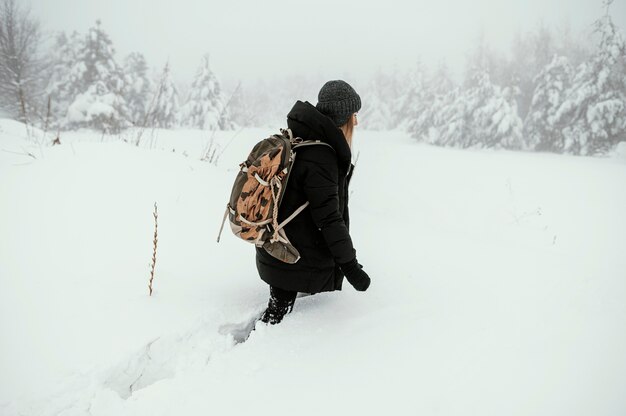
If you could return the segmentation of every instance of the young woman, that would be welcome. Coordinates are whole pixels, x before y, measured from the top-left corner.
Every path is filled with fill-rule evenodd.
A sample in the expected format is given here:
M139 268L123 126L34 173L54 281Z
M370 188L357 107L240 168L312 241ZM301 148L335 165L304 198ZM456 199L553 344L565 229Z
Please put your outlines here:
M288 127L292 130L294 136L307 140L321 140L331 146L307 146L299 149L279 211L279 222L308 200L309 206L284 227L286 235L302 257L294 264L284 263L267 254L263 248L257 248L256 265L261 278L270 285L270 297L268 306L261 318L264 323L277 324L292 310L298 292L313 294L326 291L341 290L344 275L356 290L364 291L370 286L370 279L356 259L356 253L349 232L348 187L354 168L351 162L351 145L354 126L358 125L357 113L361 107L360 97L350 85L340 80L326 82L320 90L316 107L307 102L297 101L287 116Z

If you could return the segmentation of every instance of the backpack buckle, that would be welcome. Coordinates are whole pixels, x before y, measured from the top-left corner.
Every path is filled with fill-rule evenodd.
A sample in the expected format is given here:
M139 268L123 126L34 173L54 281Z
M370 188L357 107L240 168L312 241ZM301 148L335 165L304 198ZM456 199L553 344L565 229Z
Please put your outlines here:
M294 138L293 133L290 128L284 129L281 128L280 130L281 134L288 137L290 141L293 141Z

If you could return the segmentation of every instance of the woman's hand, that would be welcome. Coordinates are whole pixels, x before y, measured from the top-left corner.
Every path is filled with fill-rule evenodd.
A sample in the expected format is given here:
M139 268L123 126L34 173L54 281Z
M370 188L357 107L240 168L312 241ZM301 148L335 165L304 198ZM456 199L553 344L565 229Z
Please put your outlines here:
M340 264L341 269L348 281L357 291L363 291L367 290L370 285L371 280L367 273L362 270L363 266L359 264L355 258L348 263Z

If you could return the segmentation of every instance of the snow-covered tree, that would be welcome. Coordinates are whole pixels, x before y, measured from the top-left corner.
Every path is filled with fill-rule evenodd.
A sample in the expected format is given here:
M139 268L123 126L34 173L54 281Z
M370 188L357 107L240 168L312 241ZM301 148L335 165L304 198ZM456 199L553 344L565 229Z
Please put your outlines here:
M420 140L430 141L435 140L431 135L434 127L438 124L439 113L444 112L444 107L450 104L449 100L455 101L449 94L454 88L446 63L442 61L435 72L428 79L425 68L419 67L413 74L410 84L414 87L409 90L405 98L407 102L413 103L410 107L405 104L404 108L409 108L409 111L405 110L400 112L408 115L407 116L406 130L414 137Z
M465 148L470 147L509 148L513 149L522 147L522 123L517 113L515 98L516 92L514 88L502 88L491 83L488 73L484 70L477 69L472 78L467 80L469 85L463 90L454 90L445 95L440 97L436 107L438 112L433 115L433 131L429 131L428 141L435 144Z
M379 70L372 79L362 93L362 108L359 113L359 123L361 128L371 130L384 130L396 128L402 117L399 113L403 95L406 90L402 89L403 82L398 71L393 71L389 73L385 73Z
M153 127L170 128L176 126L177 122L179 107L179 102L178 91L171 78L169 61L164 67L159 80L156 84L148 114L148 125Z
M69 106L67 114L67 127L72 128L88 127L109 132L116 131L129 125L129 118L128 109L124 97L125 82L122 71L114 57L114 49L111 41L100 25L98 20L95 27L90 28L85 39L83 47L79 52L78 58L71 71L77 77L77 81L80 92Z
M395 115L398 125L409 132L415 137L419 137L429 127L423 122L429 118L425 113L429 112L432 99L427 82L428 75L425 67L419 60L417 64L409 73L406 78L407 82L404 92L400 97Z
M0 5L0 109L15 118L25 122L37 109L37 101L43 90L42 65L39 50L41 36L38 22L32 18L27 10L22 8L13 0L1 0Z
M536 31L527 34L517 33L514 38L511 47L511 58L508 64L509 81L517 86L520 91L518 102L518 107L520 111L520 115L523 119L529 110L536 85L535 78L540 71L550 62L555 52L555 44L552 32L542 24L538 27Z
M488 73L480 71L475 74L475 84L464 92L464 98L467 102L466 115L470 120L471 130L469 135L462 139L462 147L483 147L522 148L522 121L518 115L515 98L517 92L514 87L502 88L491 83Z
M248 98L245 92L244 87L240 81L235 87L232 93L228 110L231 119L236 125L240 126L249 127L253 125L254 118L254 111Z
M48 60L50 64L49 76L46 89L46 95L50 101L51 124L57 127L62 127L69 107L77 95L83 91L84 87L82 75L82 68L75 64L78 62L80 54L84 47L85 37L74 31L69 37L63 32L58 33L52 46Z
M564 102L566 93L570 87L571 79L573 70L567 58L560 56L554 56L553 60L536 76L534 81L536 85L529 111L524 122L524 135L527 148L542 151L562 152L564 147L562 130L565 126L558 122L556 115L557 111Z
M577 69L571 87L567 93L566 98L555 115L557 122L563 124L564 151L575 154L590 155L606 153L618 143L626 139L626 47L622 35L611 20L607 7L607 14L595 23L595 30L599 37L599 44L595 54L590 60L581 64Z
M502 54L491 47L485 38L484 32L481 31L478 36L474 47L467 56L463 83L466 88L474 85L477 71L483 71L489 74L491 82L498 85L506 85L510 84L512 77L507 58Z
M228 115L228 110L225 99L222 94L219 82L209 66L209 55L205 55L192 83L188 100L181 108L181 120L183 125L202 129L217 130L223 130L232 128L233 124Z
M150 94L153 90L153 86L147 73L148 69L145 58L140 52L132 52L124 59L124 73L127 86L125 90L126 96L126 101L128 105L130 119L133 124L140 126L144 124L148 107L150 103Z
M364 94L366 98L362 100L364 104L359 114L359 127L366 130L372 130L376 131L381 130L387 130L390 124L389 120L392 120L392 112L390 106L384 100L380 98L379 91L371 89L368 94Z
M448 65L445 61L440 61L437 67L437 70L435 71L430 79L429 84L435 96L439 96L444 95L448 93L453 90L456 86L452 79Z
M444 146L459 147L465 137L470 136L471 120L467 117L466 104L467 104L464 98L463 91L460 87L456 87L444 94L437 95L431 111L432 115L432 122L427 135L424 139L429 143Z
M557 29L554 34L555 42L555 51L552 55L566 56L573 68L590 59L592 52L591 50L593 45L589 43L587 36L582 33L574 34L568 22Z

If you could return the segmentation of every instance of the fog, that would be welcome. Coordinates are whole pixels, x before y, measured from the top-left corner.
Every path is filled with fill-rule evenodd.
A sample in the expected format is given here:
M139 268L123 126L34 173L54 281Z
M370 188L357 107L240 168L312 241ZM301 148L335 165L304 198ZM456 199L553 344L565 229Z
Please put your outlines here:
M417 1L395 0L373 3L352 0L339 2L328 0L307 3L283 0L265 1L223 1L111 0L106 2L90 0L19 0L26 5L30 4L33 15L39 19L49 36L58 31L83 33L100 18L120 57L134 51L142 52L151 67L161 67L169 58L176 82L189 83L203 54L211 53L211 65L219 79L228 86L240 80L276 79L293 74L303 74L323 78L365 79L379 69L411 67L419 59L432 67L444 59L455 76L461 74L468 53L481 35L491 47L505 53L516 33L534 30L541 24L551 28L569 28L573 34L584 38L591 29L591 24L603 11L602 1L531 0ZM611 7L611 14L616 24L622 28L626 26L626 1L616 1Z

